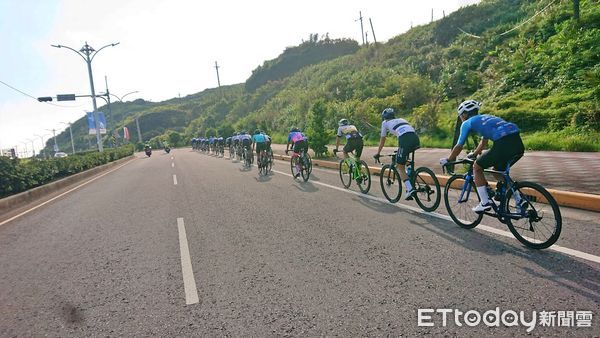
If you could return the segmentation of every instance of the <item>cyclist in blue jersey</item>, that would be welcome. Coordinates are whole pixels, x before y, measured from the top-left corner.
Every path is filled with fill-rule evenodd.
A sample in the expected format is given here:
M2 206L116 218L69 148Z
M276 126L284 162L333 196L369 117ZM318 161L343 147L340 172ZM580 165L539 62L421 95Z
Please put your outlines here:
M385 143L387 134L388 132L394 135L398 140L398 149L396 157L396 165L399 174L406 188L406 193L405 200L411 200L416 193L416 190L414 189L406 172L405 167L409 154L418 149L420 145L420 141L413 127L405 120L401 118L395 118L395 111L391 108L386 108L381 112L382 122L380 137L380 141L377 154L373 157L377 159L380 157L380 153Z
M271 149L272 140L270 136L263 131L262 130L259 132L265 136L265 141L267 149L266 150L270 157L272 154L272 147Z
M241 146L241 150L248 149L250 154L249 154L252 164L253 160L252 153L251 154L252 148L252 138L246 131L242 131L239 136L239 141ZM241 151L240 154L242 153Z
M267 150L267 146L266 139L265 135L260 132L260 130L256 129L252 137L252 153L256 152L257 160L257 164L261 153L262 152Z
M474 172L474 179L480 199L480 204L473 208L473 211L480 213L491 209L491 204L489 200L487 182L483 170L492 166L499 171L505 170L509 161L511 166L519 160L524 155L524 146L520 136L518 127L514 124L492 115L479 115L480 103L473 100L468 100L461 103L458 108L458 115L462 121L459 138L449 157L440 159L440 163L444 165L449 161L454 161L462 150L469 133L474 132L482 136L482 139L472 155L476 156L481 154L478 158L473 166ZM493 141L492 148L482 154L483 150L485 149L489 140ZM496 176L500 182L504 182L501 176ZM521 201L520 196L514 196L517 201Z

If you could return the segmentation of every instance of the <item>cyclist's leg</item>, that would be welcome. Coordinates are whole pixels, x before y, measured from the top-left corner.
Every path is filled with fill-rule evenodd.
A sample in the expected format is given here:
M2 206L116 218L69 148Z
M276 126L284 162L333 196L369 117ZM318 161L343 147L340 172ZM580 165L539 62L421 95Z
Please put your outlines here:
M414 192L414 188L406 172L405 165L407 161L409 154L415 151L419 147L420 143L419 139L416 133L410 132L402 135L398 138L399 146L397 156L397 163L396 167L401 178L404 183L406 190L406 198L408 199Z

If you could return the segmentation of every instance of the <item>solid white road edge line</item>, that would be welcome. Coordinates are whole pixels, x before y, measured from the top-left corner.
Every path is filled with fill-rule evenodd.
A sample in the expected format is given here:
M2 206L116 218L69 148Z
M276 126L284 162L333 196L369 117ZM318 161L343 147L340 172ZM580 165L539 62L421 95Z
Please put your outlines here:
M185 295L186 301L186 305L194 304L199 302L199 298L198 296L197 289L192 267L188 244L185 227L183 218L177 218L178 231L179 235L179 239L181 258L181 263L184 286Z
M429 215L441 219L447 220L453 222L450 216L445 215L434 212L425 212L419 208L401 204L391 204L386 199L360 193L324 183L321 182L311 181L311 183L319 185L340 191L352 194L391 205L400 208L410 210L417 213ZM547 249L551 250L597 263L600 263L600 256L598 256L580 251L556 245L553 245ZM497 229L487 225L479 224L474 230L481 230L501 236L514 238L511 232ZM271 171L290 177L293 175L275 170Z
M173 174L173 181L174 185L177 185L177 178L175 174Z
M115 171L134 161L131 160L107 172L93 178L81 184L77 185L77 186L50 199L23 212L8 219L4 221L0 222L0 226L1 226L28 213L49 203L65 195L102 177L109 174L114 171Z

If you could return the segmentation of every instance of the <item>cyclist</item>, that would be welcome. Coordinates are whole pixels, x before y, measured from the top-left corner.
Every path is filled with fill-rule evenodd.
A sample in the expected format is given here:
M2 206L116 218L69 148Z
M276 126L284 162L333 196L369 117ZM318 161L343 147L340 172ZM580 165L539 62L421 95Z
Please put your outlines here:
M398 172L406 188L405 200L411 200L417 192L413 187L405 170L405 165L409 154L418 149L420 145L420 141L413 127L405 120L401 118L395 118L395 112L393 108L386 108L381 112L382 122L380 137L381 136L377 153L374 158L378 159L386 140L386 136L388 132L397 137L398 141L398 151L396 157Z
M308 152L308 140L306 136L296 127L292 127L288 136L285 153L287 154L289 150L291 143L294 154L298 154L303 151ZM300 176L300 169L301 168L297 167L295 176L296 178Z
M260 156L261 152L265 151L267 150L266 135L262 134L260 130L256 129L253 136L252 137L253 144L252 145L252 152L256 151L257 159L257 163L259 163Z
M491 204L489 200L487 182L483 170L492 166L499 171L505 170L508 162L512 165L518 161L524 154L524 146L517 126L498 117L485 114L479 116L480 103L473 100L468 100L461 103L457 110L462 122L459 139L453 148L449 157L440 159L440 163L444 165L449 161L454 161L463 149L463 146L470 132L475 132L483 137L472 155L476 156L482 153L487 146L488 140L492 140L493 144L491 148L480 156L473 165L474 176L474 180L480 199L480 203L472 209L474 212L481 213L491 209ZM522 201L517 191L515 198L518 204ZM499 182L503 182L503 178L499 174L497 177Z
M271 147L272 143L272 140L270 136L263 131L261 129L260 133L264 135L265 139L266 146L267 148L266 150L269 156L272 156L273 152Z
M351 125L347 119L343 118L344 119L339 120L338 125L339 126L337 132L335 152L337 152L340 144L340 139L345 136L346 140L346 144L343 149L344 157L348 159L348 153L354 151L356 152L357 161L360 161L360 157L362 153L363 147L363 136L354 125Z
M252 138L246 131L242 131L241 133L240 131L239 141L241 145L241 149L242 151L245 149L249 150L250 154L249 153L251 164L253 161L253 159L251 151L252 151Z

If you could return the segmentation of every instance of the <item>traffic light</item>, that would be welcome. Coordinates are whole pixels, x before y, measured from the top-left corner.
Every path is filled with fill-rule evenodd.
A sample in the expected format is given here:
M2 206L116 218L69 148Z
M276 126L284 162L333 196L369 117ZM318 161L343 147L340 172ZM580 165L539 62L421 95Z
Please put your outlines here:
M51 97L38 97L38 101L41 102L48 102L53 100L53 98Z

